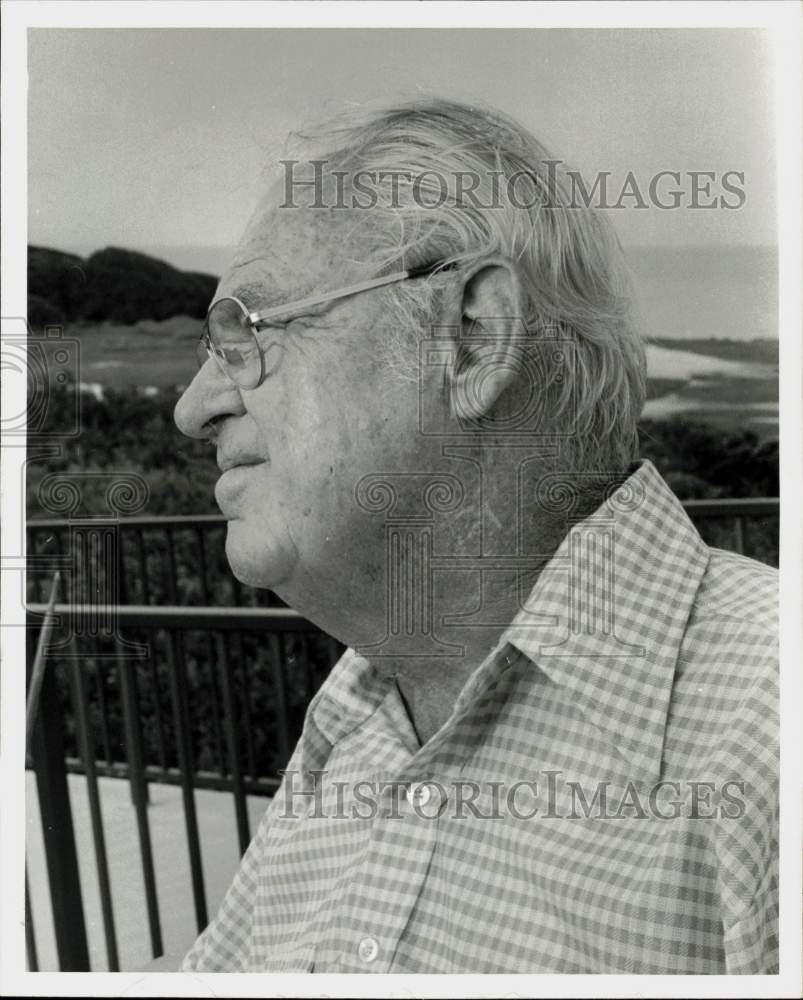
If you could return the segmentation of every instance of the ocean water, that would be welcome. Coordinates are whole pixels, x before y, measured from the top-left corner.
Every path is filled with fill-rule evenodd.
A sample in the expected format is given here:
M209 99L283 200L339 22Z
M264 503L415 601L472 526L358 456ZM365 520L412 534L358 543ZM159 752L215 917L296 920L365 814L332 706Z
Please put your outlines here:
M778 335L777 282L777 253L774 247L742 246L634 247L624 248L632 272L640 323L647 337L684 340L713 338L743 341L757 339L776 339ZM145 247L143 251L184 269L220 275L231 252L229 247L166 247Z

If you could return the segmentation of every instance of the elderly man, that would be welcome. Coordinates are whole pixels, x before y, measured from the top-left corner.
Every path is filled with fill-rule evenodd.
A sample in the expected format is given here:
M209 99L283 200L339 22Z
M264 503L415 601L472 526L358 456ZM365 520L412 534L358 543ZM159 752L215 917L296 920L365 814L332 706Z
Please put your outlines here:
M228 521L227 556L241 582L270 589L349 648L309 706L301 740L219 912L183 961L187 971L680 973L773 972L777 964L775 572L737 555L707 548L652 464L634 462L645 377L643 348L628 315L627 287L616 241L568 176L525 129L500 115L444 101L402 106L329 132L321 154L283 162L283 174L256 210L209 309L201 370L176 407L176 423L187 434L213 441L221 471L215 498Z

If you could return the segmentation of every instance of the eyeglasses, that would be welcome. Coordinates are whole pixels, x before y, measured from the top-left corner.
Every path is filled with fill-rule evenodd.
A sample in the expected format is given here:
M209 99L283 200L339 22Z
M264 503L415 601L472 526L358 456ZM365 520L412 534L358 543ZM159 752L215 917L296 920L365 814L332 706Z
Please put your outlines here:
M327 293L312 296L260 312L251 312L239 298L228 296L215 300L209 308L197 352L199 367L210 357L214 358L221 371L240 388L250 390L259 387L272 370L266 359L267 352L260 346L256 334L261 327L270 325L277 319L300 318L297 314L304 310L398 282L427 276L455 265L439 262L422 267L408 269L368 280Z

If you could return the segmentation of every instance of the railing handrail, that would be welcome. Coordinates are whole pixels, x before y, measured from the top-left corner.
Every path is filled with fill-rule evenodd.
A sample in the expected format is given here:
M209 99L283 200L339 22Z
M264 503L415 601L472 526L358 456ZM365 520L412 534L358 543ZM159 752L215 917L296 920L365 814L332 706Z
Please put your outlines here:
M198 628L226 629L261 628L272 631L317 631L318 627L294 610L287 608L272 608L140 605L102 605L56 604L53 610L55 615L62 615L68 618L90 610L94 616L101 619L116 616L122 625L136 626ZM48 606L42 603L30 603L25 607L29 614L44 615Z
M778 514L781 500L777 497L762 497L760 498L725 498L695 499L682 501L684 507L689 514L700 513L709 516L757 516Z
M227 519L221 514L173 515L126 515L118 516L105 514L93 516L97 519L106 518L124 526L155 527L190 527L202 524L225 524ZM74 518L58 517L39 518L35 517L28 517L26 524L41 528L50 528L66 526L73 520L92 519L92 515L77 514Z
M704 514L708 516L738 516L745 515L758 516L778 513L780 501L778 497L751 497L749 498L725 498L689 499L681 501L687 512ZM156 527L189 527L205 524L215 524L224 525L227 519L221 514L197 515L143 515L121 516L114 519L120 526ZM31 526L44 529L64 526L70 523L70 518L28 518L27 523ZM84 515L77 515L76 519L80 520Z

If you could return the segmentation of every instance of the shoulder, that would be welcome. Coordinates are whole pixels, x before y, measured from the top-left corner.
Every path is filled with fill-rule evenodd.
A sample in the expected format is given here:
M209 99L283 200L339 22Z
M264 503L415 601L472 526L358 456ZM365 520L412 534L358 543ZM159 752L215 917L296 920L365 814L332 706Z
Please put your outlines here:
M777 890L776 877L778 818L779 715L778 664L778 589L777 570L735 553L713 549L697 594L678 657L665 749L669 767L710 785L715 800L725 803L717 821L706 825L706 832L712 834L724 920L729 971L761 971L771 960Z
M711 691L720 695L715 700L724 720L734 715L761 720L761 713L772 707L771 717L775 718L778 677L778 575L775 569L738 554L711 548L708 563L693 604L679 652L677 678L696 692Z
M738 554L710 548L710 558L695 598L679 653L678 674L708 690L717 689L721 692L723 707L728 706L739 716L760 720L762 713L772 707L771 718L775 718L778 680L778 573L773 568Z
M773 635L777 634L778 624L778 574L776 569L737 553L711 548L709 561L698 591L690 620L690 626L710 621L729 619L741 623L746 627L764 630Z
M710 549L708 563L693 604L679 653L678 678L700 686L695 690L716 690L720 692L723 718L747 717L759 723L763 711L771 707L770 719L777 715L778 657L778 570L741 555L717 549Z
M668 750L678 752L677 760L705 764L717 773L746 771L757 781L772 781L777 767L779 719L778 618L777 570L735 553L711 549L709 561L697 592L678 655L669 721L673 739Z

